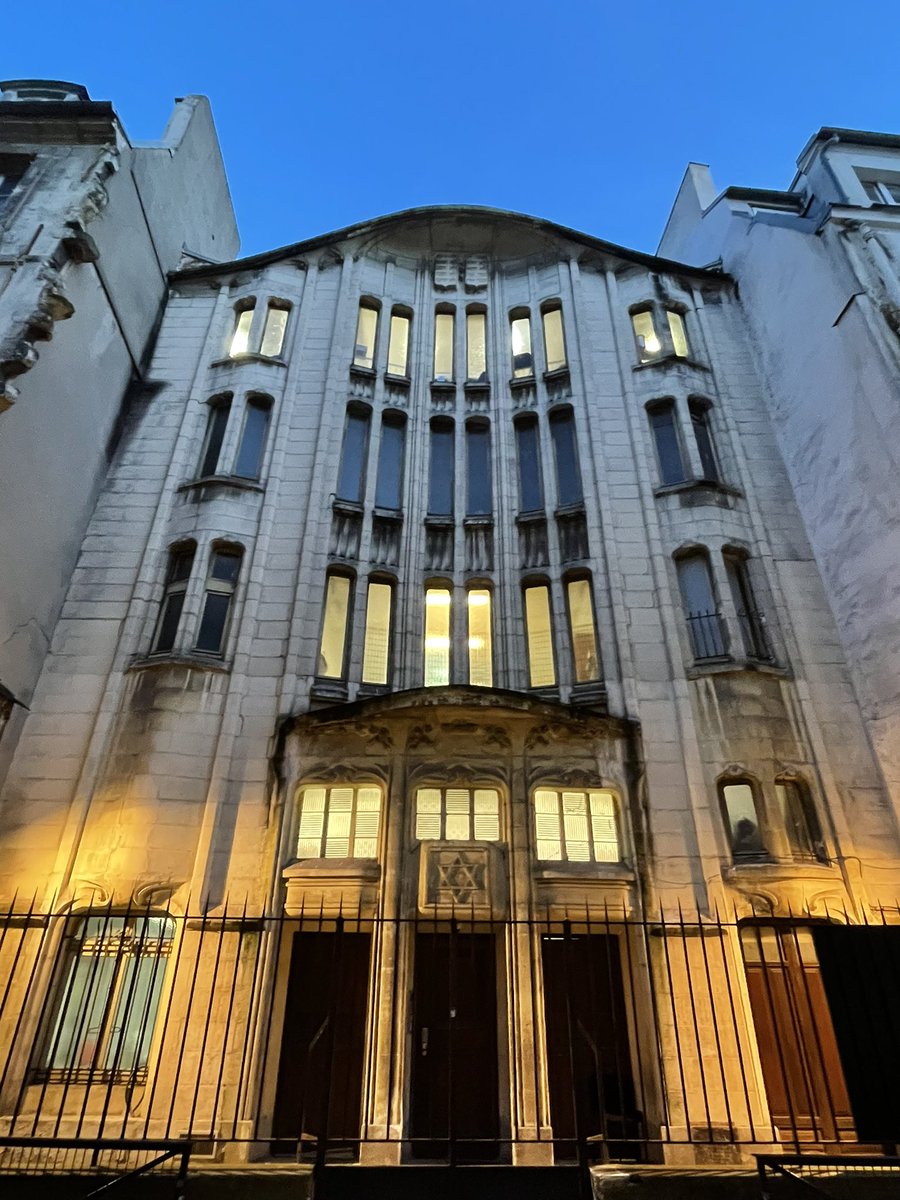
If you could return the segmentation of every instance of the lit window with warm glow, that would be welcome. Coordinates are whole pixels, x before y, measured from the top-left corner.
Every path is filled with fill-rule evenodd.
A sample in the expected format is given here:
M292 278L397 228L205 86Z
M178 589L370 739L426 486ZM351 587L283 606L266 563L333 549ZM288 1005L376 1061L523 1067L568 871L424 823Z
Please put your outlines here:
M534 373L534 362L532 348L530 318L526 315L512 317L510 328L512 363L512 379L530 378Z
M388 353L388 373L400 377L406 377L408 372L408 350L410 327L410 318L404 314L395 312L391 314Z
M487 378L486 333L486 314L481 311L468 312L466 319L467 357L467 378L469 382L485 382Z
M381 806L381 790L375 786L346 786L342 787L306 787L300 792L297 855L298 859L325 858L341 858L370 859L377 858L379 837Z
M491 593L486 589L473 589L469 590L467 597L468 625L468 648L469 682L472 686L493 687L492 664L491 611Z
M417 789L415 811L415 836L417 840L480 841L498 841L500 836L499 819L499 793L496 789L482 788L456 788L427 787Z
M595 625L590 582L586 579L577 579L567 582L567 594L572 652L574 663L574 675L576 683L595 681L600 678Z
M249 341L255 306L251 305L242 308L237 311L235 324L230 344L229 355L233 357L247 353L249 349Z
M289 305L273 302L268 305L260 350L261 355L275 358L280 356L283 348L289 310Z
M685 325L683 317L679 312L669 309L667 313L667 319L674 352L677 357L687 358L689 354Z
M535 687L554 686L556 682L552 635L549 587L545 585L534 585L526 588L524 593L530 686Z
M444 686L449 684L450 672L450 640L451 594L447 588L427 588L425 596L424 669L424 686Z
M575 791L549 789L537 789L534 794L536 856L539 861L554 861L616 863L621 859L616 816L616 800L614 794L605 790Z
M356 366L369 369L373 368L378 318L378 309L361 302L359 309L353 363Z
M454 377L454 332L455 324L453 312L436 312L435 319L434 369L434 381L439 382L452 382Z
M543 311L542 315L546 365L546 371L551 372L560 370L566 367L567 361L562 316L562 311L560 307L551 307Z
M392 597L392 588L390 584L377 581L370 581L368 586L362 676L362 682L379 685L386 684L388 679Z
M635 337L640 354L640 362L649 362L660 354L662 347L656 332L652 313L648 310L633 313L631 318Z
M328 577L326 591L317 675L321 677L339 679L343 677L350 590L350 580L347 576L333 574Z

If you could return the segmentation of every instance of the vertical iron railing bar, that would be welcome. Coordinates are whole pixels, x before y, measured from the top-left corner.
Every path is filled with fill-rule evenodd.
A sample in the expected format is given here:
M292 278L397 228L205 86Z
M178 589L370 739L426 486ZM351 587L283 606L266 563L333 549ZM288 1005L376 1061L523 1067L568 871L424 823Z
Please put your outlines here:
M803 982L807 1011L812 1029L820 1068L818 1074L824 1084L826 1098L830 1114L834 1141L840 1142L840 1134L837 1113L825 1063L824 1049L820 1036L816 1014L807 976L798 934L798 925L792 914L790 904L788 908L790 922L788 926L794 941L794 949L797 959L798 971ZM823 1133L827 1131L823 1128Z
M525 931L529 949L529 979L531 991L532 1019L532 1060L534 1095L534 1108L537 1139L539 1143L543 1140L543 1127L545 1119L549 1127L553 1115L545 1111L545 1097L541 1087L541 1077L539 1057L542 1042L546 1049L546 1015L538 1001L539 991L538 971L543 978L543 942L539 921L534 928L527 924ZM515 960L518 968L520 962L520 941L518 925L513 922L509 936L516 943ZM546 909L544 921L547 923Z
M237 943L234 950L234 964L230 980L228 1005L222 1030L221 1047L216 1083L213 1096L211 1115L211 1129L220 1137L223 1129L220 1120L220 1106L223 1096L222 1084L226 1061L237 988L237 981L246 923L248 898L245 892L237 934ZM226 897L223 913L223 921L222 938L224 939L228 910L228 898ZM232 1120L232 1137L235 1131L235 1121Z
M210 901L208 894L205 900L201 900L200 909L200 928L184 1013L183 1026L177 1058L174 1078L180 1081L182 1064L193 1015L194 1000L205 931L207 926ZM166 1119L165 1136L170 1137L176 1101L176 1089L173 1088ZM189 931L190 918L187 911L184 916L184 925L183 936L186 941ZM189 1127L184 1133L190 1133Z
M787 998L795 1042L798 1050L814 1140L818 1142L820 1133L817 1102L808 1045L804 1036L794 978L793 980L782 934L783 925L775 926L775 941L785 981ZM799 972L800 966L798 962L797 967Z
M692 1142L692 1136L688 1093L684 1071L684 1060L676 1005L668 943L668 928L663 908L660 901L660 929L666 972L674 1036L682 1098L684 1109L686 1136L688 1142ZM671 1128L666 1131L671 1138Z
M729 965L729 960L726 954L731 955L733 950L727 950L726 944L731 942L728 932L729 926L723 925L717 900L715 910L719 940L723 961L723 970L726 982L732 1030L740 1067L741 1082L752 1143L757 1141L753 1111L748 1084L747 1066L744 1055L743 1039L737 1018L737 1010L735 1002L732 973L737 967ZM735 913L734 931L738 953L741 953L740 936ZM774 1140L774 1128L770 1120L770 1140Z
M455 1091L456 1073L454 1069L454 1055L457 1041L454 1037L454 1023L456 988L456 957L459 951L457 935L458 931L455 913L455 904L451 904L449 955L447 1020L448 1030L448 1119L447 1123L448 1157L450 1167L456 1166L456 1150L454 1138L455 1128Z
M225 919L223 914L223 918L212 918L211 934L217 937L215 955L211 980L209 984L207 1004L199 1053L197 1057L197 1066L193 1097L189 1117L187 1131L188 1137L193 1135L198 1102L205 1064L205 1054L208 1041L212 1015L216 997L218 977L225 935ZM205 939L202 935L198 949L198 962L202 952ZM215 1131L210 1124L209 1137L214 1139ZM225 903L227 912L227 897Z
M185 913L177 922L169 904L166 910L167 918L173 920L173 933L178 930L178 946L173 967L171 969L171 977L166 1004L165 1015L161 1024L161 1032L156 1060L156 1069L153 1073L153 1079L147 1099L143 1134L144 1138L148 1136L153 1107L161 1072L160 1067L165 1060L164 1051L170 1027L169 1021L178 984L179 968L187 934L187 919L186 914L190 912L191 898L189 894L186 903Z
M15 976L20 950L29 926L26 921L21 930L21 935L13 957L13 961L8 972L5 986L0 1001L0 1023L2 1023L8 996ZM6 912L2 915L2 925L0 925L0 962L2 962L7 935L16 926L13 917L18 895L18 888L13 895Z
M623 936L621 940L624 945L627 964L628 980L628 1000L631 1013L631 1029L628 1040L633 1052L631 1056L636 1063L638 1091L640 1107L639 1142L646 1142L647 1123L646 1118L647 1089L645 1083L643 1057L641 1050L640 1023L637 1008L637 979L633 957L631 924L628 919L626 905L623 898L622 905L622 920ZM626 1027L628 1019L628 1012L626 1008Z
M394 1102L394 1089L396 1085L396 1055L395 1051L398 1026L398 996L401 956L401 952L406 954L408 947L404 944L407 940L399 920L399 913L395 912L394 916L388 919L393 926L392 945L393 962L391 972L391 1007L389 1023L389 1049L388 1082L385 1112L385 1141L390 1140L392 1115Z
M660 1107L666 1133L665 1141L671 1142L671 1123L669 1101L670 1092L665 1064L662 1037L662 1026L654 974L654 966L649 933L649 924L643 914L638 924L641 933L646 965L646 974L653 1021L654 1042L656 1051Z
M697 1016L693 974L689 957L688 940L684 922L682 902L678 899L678 923L684 959L685 973L687 980L694 1040L696 1046L697 1056L709 1142L714 1140L706 1074L705 1058L701 1042L699 1025ZM698 912L697 917L697 928L698 936L702 941L703 933Z
M615 989L615 982L612 961L612 946L616 945L616 956L619 969L619 985L624 992L624 981L622 977L622 959L619 936L612 934L609 920L608 901L604 897L604 935L606 939L606 969L609 1004L612 1020L613 1044L617 1086L622 1129L621 1135L623 1142L628 1142L626 1110L621 1054L622 1043L620 1035ZM604 1161L609 1161L609 1140L608 1115L604 1110L601 1117L601 1128L604 1139ZM589 974L591 1008L593 1013L596 997L593 993L593 960ZM602 1061L600 1061L601 1077L598 1083L600 1094L605 1103L606 1089L602 1074ZM590 935L592 921L586 901L585 907ZM625 1031L627 1044L627 1026Z
M244 1030L240 1058L239 1075L235 1102L232 1135L235 1136L245 1101L245 1088L251 1072L248 1060L249 1045L253 1023L254 999L260 974L259 967L262 949L266 936L266 918L261 914L256 935L256 946L253 958L253 966L249 983Z
M8 1071L13 1060L17 1044L19 1031L23 1018L35 971L43 956L40 952L50 926L49 918L41 931L38 951L35 955L29 980L26 985L25 994L11 1032L2 1073L0 1077L0 1096L4 1090ZM19 961L27 941L28 930L32 927L36 894L33 894L28 910L24 916L20 937L15 949L0 1010L0 1019L4 1013L8 997L18 974ZM7 916L11 928L13 925L13 909Z
M48 916L34 953L22 1000L11 1036L8 1055L0 1081L0 1096L4 1091L9 1071L14 1061L16 1050L27 1013L31 1007L32 993L41 968L45 966L44 953L47 943L51 943L54 930L54 921ZM9 1130L12 1134L30 1081L35 1050L33 1045L28 1053L9 1124ZM47 1005L51 1000L56 984L55 973L51 970L38 1017L35 1036L38 1048L44 1035L44 1025ZM35 896L30 906L23 939L34 916Z
M780 1036L778 1036L778 1024L777 1017L761 933L762 927L759 923L755 922L749 926L739 927L739 938L742 938L744 928L752 929L755 933L762 977L765 989L772 1029L775 1035L773 1038L778 1055L779 1065L788 1111L794 1148L799 1154L800 1148L799 1130L792 1093ZM777 930L769 926L777 940ZM770 1110L770 1117L774 1115Z
M735 1142L735 1131L729 1095L729 1089L725 1071L725 1063L722 1049L717 1008L712 984L707 946L706 926L701 923L698 913L698 929L710 1008L718 1062L721 1087L729 1133L729 1141ZM723 969L727 972L727 964L724 959L723 949ZM721 940L721 930L719 936Z

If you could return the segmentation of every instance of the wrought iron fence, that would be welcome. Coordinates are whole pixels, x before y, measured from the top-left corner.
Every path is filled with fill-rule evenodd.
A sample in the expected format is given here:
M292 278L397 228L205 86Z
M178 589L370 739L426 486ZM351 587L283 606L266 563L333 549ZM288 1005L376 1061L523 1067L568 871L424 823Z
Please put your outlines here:
M762 662L771 662L775 656L768 633L766 619L763 613L751 610L737 612L747 655Z
M728 652L728 639L722 615L716 611L689 613L686 618L695 659L701 660L726 656Z
M899 1140L900 1106L894 1086L900 1061L900 922L897 912L860 926L841 913L835 922L720 919L716 914L640 916L607 908L504 919L456 911L391 918L366 909L262 915L223 908L190 913L108 908L54 915L31 909L0 914L0 1169L28 1169L15 1140L111 1139L130 1144L189 1139L196 1154L400 1161L745 1161L749 1153L876 1147Z

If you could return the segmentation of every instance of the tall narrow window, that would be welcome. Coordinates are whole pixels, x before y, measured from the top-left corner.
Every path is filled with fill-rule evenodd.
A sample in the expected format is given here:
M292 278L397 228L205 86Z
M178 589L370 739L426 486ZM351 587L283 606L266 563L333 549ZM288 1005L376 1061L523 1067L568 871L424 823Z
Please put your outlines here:
M660 474L660 480L663 485L671 485L683 482L686 477L677 425L674 404L670 401L652 407L648 414L655 444Z
M140 1082L146 1075L149 1052L157 1017L166 968L173 944L174 924L168 917L155 915L121 916L104 912L98 915L76 916L68 919L53 991L38 1055L41 1070L52 1080L68 1082Z
M511 316L510 326L512 369L512 379L521 379L528 378L534 375L534 362L532 348L530 317L527 310L514 310Z
M417 840L486 841L498 841L500 836L499 819L499 792L492 788L425 787L417 789L415 809L415 836Z
M493 687L492 660L491 612L491 593L488 589L472 588L467 593L468 627L468 648L469 682L472 686Z
M717 607L707 557L703 554L691 554L677 560L677 568L682 597L694 655L699 660L724 656L728 651L722 622Z
M216 474L231 407L231 396L223 396L210 400L206 431L198 474L201 479Z
M452 382L454 378L454 338L455 320L453 311L438 311L435 316L434 367L434 381L439 382Z
M662 347L656 332L652 311L648 310L633 313L631 318L636 342L638 347L641 363L652 361L660 354Z
M540 457L539 435L537 417L529 416L518 419L515 425L517 446L520 508L522 512L532 512L542 510L544 506Z
M374 786L318 787L304 787L300 794L297 857L301 859L320 858L377 859L381 808L381 789Z
M768 855L763 839L757 805L755 786L748 780L735 780L719 783L719 792L732 854L735 860L764 858Z
M194 558L196 547L195 543L189 542L170 549L166 578L165 590L153 642L153 653L167 653L174 647Z
M526 587L524 592L530 687L554 686L556 681L553 646L549 589L547 585L541 584Z
M2 154L0 158L0 212L2 212L25 173L32 160L24 155L10 155Z
M388 411L383 414L378 457L375 502L377 508L396 511L402 509L402 490L406 420L402 414Z
M425 596L424 670L424 686L444 686L449 684L450 672L450 640L451 594L449 590L444 588L427 588Z
M260 350L262 356L275 358L280 357L282 352L290 307L286 302L272 301L268 304Z
M389 583L370 579L367 592L366 619L362 670L362 683L381 685L387 684L389 673L389 656L393 589Z
M467 381L481 383L487 381L486 312L479 310L468 311L466 317L467 361Z
M550 425L556 464L559 506L582 504L583 496L575 439L574 420L571 411L567 409L550 413Z
M244 422L233 474L238 477L255 481L260 476L271 409L271 400L263 397L251 397L247 402Z
M351 584L350 578L340 574L331 574L327 577L317 676L324 678L340 679L344 677L345 663L345 653Z
M195 648L198 652L216 655L222 654L242 558L242 549L229 546L212 550L199 631Z
M684 319L678 311L667 309L667 319L674 352L677 357L688 358L689 351Z
M768 661L772 659L773 655L766 625L765 615L760 609L752 587L746 557L738 552L732 551L723 555L731 593L741 630L746 655L757 660Z
M546 367L548 372L558 371L566 367L567 360L561 307L557 305L543 309L542 314Z
M775 780L775 792L779 810L791 854L798 859L815 859L821 862L828 862L828 856L811 797L804 782L792 778L783 778Z
M492 511L492 488L490 434L490 427L486 421L472 421L466 424L467 480L467 516L489 515Z
M572 650L574 663L574 677L576 683L595 681L600 678L598 652L590 581L584 578L571 580L566 584Z
M537 789L534 794L536 858L543 861L598 862L619 862L621 858L616 817L616 800L613 793L602 790L580 791L567 791L552 789Z
M337 498L357 503L362 502L365 480L365 470L368 447L370 412L366 407L352 405L348 409L336 494Z
M354 350L353 365L368 369L373 368L378 319L378 310L370 303L362 301L359 308L357 325L356 340Z
M249 352L249 341L255 306L255 302L251 302L236 310L235 323L230 344L229 354L232 358Z
M693 430L701 462L704 480L718 482L720 477L710 426L710 412L709 405L699 400L690 400L689 408Z
M396 309L391 313L388 353L388 363L387 370L389 374L400 377L406 377L408 373L408 353L410 326L410 316L406 313Z
M451 420L444 418L436 418L431 422L429 492L428 514L435 516L451 516L454 511L454 491L455 483L454 460L454 425Z

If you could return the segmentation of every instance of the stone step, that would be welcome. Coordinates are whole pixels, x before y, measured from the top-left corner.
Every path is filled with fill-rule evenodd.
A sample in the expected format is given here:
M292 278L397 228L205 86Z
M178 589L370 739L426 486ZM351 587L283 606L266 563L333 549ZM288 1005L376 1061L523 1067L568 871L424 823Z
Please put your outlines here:
M361 1167L349 1166L327 1166L315 1188L315 1200L584 1200L581 1175L576 1167L516 1167L505 1165L452 1166L410 1165L396 1167Z

